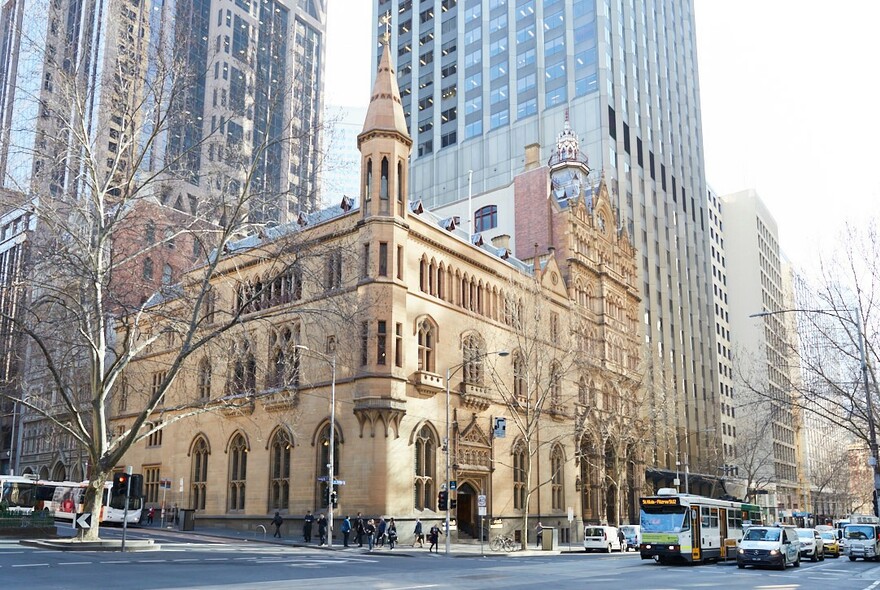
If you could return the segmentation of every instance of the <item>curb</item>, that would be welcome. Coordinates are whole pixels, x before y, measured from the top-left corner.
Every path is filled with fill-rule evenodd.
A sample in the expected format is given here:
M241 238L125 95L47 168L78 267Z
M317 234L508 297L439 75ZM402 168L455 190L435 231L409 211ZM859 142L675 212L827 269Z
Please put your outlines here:
M19 540L20 545L42 549L61 551L121 552L122 548L121 541L110 540L98 541L55 540L39 539L32 540ZM161 545L156 544L151 540L131 540L126 542L125 552L136 552L157 551L161 550Z

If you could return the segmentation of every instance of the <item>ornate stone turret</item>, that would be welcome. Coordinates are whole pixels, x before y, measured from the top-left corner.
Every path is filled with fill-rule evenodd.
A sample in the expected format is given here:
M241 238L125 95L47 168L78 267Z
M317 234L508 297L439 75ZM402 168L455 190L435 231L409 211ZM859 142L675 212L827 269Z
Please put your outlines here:
M408 133L395 72L391 62L388 40L384 39L381 59L363 129L358 138L358 146L362 155L361 208L364 217L377 216L407 217L408 161L413 141Z
M556 149L547 164L550 168L551 190L555 198L561 202L585 196L589 193L588 189L587 178L590 172L587 156L580 150L579 139L570 126L568 110L566 110L564 127L557 137ZM585 204L590 207L589 199L586 199Z

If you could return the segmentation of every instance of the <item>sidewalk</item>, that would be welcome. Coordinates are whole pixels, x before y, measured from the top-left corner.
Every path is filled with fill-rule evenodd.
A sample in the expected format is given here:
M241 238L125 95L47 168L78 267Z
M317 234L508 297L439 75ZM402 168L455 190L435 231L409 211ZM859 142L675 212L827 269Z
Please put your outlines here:
M260 528L256 531L244 531L226 528L202 528L192 531L180 531L175 528L164 528L145 526L133 530L172 534L183 537L232 539L240 541L280 545L301 548L308 548L320 551L328 551L388 556L414 557L419 556L445 556L445 544L441 539L438 553L429 552L427 543L424 548L414 547L407 543L397 544L393 550L386 545L369 551L365 543L361 549L352 538L348 548L343 547L341 539L334 539L333 547L323 547L316 543L305 544L301 537L289 538L273 538L269 530L264 533ZM468 542L466 543L451 543L450 550L450 557L529 557L568 554L568 545L562 546L556 551L544 551L533 549L510 552L492 552L487 542L483 544ZM571 553L583 551L581 547L573 544Z

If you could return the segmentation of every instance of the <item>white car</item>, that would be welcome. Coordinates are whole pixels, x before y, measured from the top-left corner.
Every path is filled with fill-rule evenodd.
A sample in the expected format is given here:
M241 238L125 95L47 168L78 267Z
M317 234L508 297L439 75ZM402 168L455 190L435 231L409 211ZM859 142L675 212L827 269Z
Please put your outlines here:
M603 551L609 553L613 551L622 551L622 546L620 541L618 528L610 526L587 526L584 532L584 551Z
M813 561L825 560L824 541L816 529L810 528L797 528L796 531L800 541L800 553L801 557L808 557Z

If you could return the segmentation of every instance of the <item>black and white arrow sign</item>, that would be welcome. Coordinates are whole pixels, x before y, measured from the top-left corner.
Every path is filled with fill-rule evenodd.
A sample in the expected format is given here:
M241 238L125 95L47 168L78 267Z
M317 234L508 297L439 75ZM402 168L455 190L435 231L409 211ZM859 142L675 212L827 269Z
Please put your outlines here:
M85 529L91 529L91 523L92 513L83 513L78 515L75 521L76 528Z

